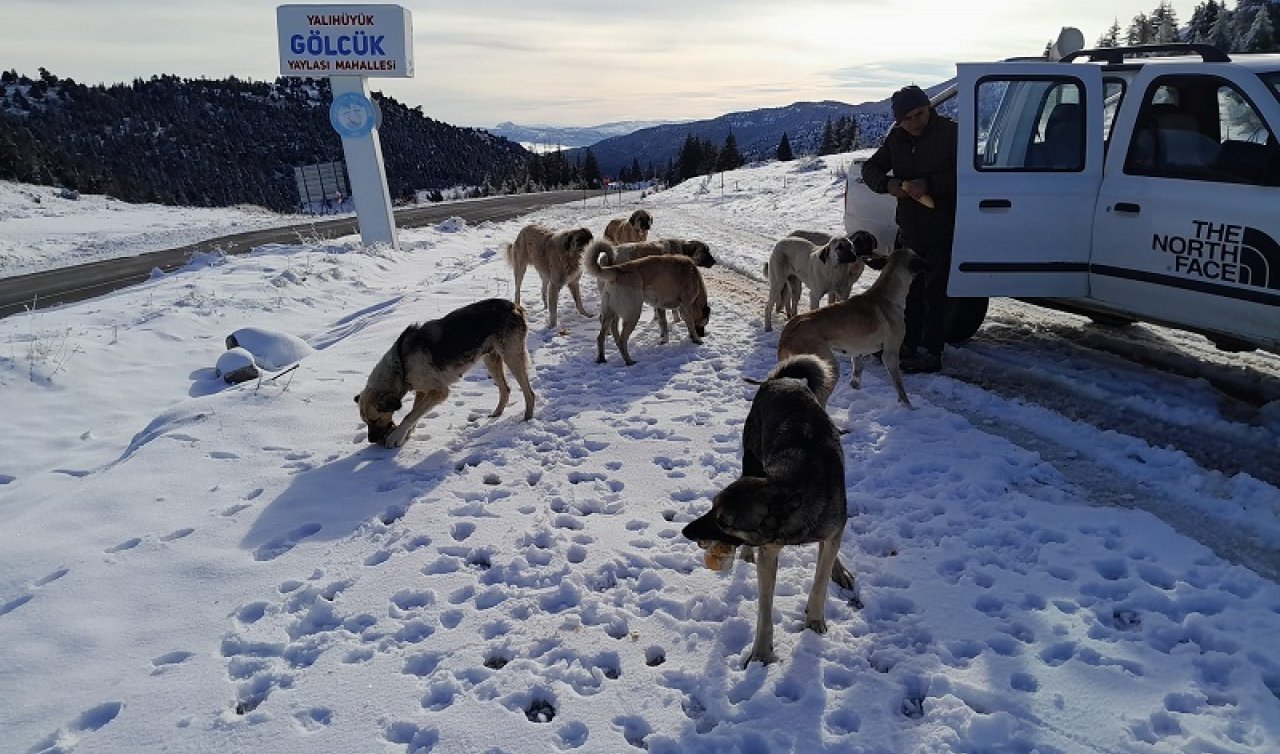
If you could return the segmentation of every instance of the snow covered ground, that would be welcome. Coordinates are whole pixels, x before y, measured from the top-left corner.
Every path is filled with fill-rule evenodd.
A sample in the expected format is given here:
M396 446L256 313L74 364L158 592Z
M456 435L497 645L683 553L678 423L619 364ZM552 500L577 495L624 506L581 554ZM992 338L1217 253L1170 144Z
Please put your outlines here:
M129 204L107 196L86 194L69 198L62 189L0 181L0 278L181 246L226 235L318 219L312 215L284 216L259 207L205 208Z
M549 225L593 229L642 205L655 215L654 235L705 239L722 264L707 273L713 311L706 344L659 343L649 317L631 342L636 365L594 364L596 324L561 301L561 329L549 331L533 280L526 280L537 409L526 423L518 390L504 417L488 418L497 390L477 366L399 451L369 446L351 398L404 326L513 289L501 249L526 221L401 231L402 251L362 247L355 238L194 260L186 269L92 301L0 319L0 523L0 751L37 752L671 752L1272 753L1280 749L1280 365L1274 355L1221 355L1198 337L1147 326L1114 331L1014 302L997 302L978 338L948 353L944 374L906 376L915 411L900 408L879 364L869 366L861 391L840 385L829 408L843 435L851 513L841 554L860 582L856 594L833 588L825 637L801 630L816 546L784 552L775 607L777 664L741 668L755 629L756 583L749 564L714 574L679 530L740 472L740 433L754 388L740 379L769 371L778 333L762 333L760 268L774 239L795 228L838 229L841 157L816 165L774 163L742 169L706 186L696 181L624 205L576 202L533 215ZM83 197L38 226L21 196L48 190L0 183L2 273L182 244L195 232L231 232L259 216L211 209L198 230L190 212ZM212 372L228 334L246 326L300 335L315 349L294 371L229 387ZM1260 401L1227 399L1211 383L1241 385ZM595 284L582 286L594 313Z

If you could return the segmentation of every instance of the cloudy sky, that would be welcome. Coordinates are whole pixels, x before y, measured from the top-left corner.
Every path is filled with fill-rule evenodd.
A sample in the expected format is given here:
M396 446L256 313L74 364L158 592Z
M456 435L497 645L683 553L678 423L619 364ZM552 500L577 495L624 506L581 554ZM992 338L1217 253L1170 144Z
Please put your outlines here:
M795 101L831 99L853 103L881 99L905 83L935 84L952 76L954 63L1039 53L1064 24L1079 27L1090 45L1118 18L1123 28L1137 13L1150 13L1159 0L1000 1L996 0L790 0L655 0L627 3L564 0L406 1L415 27L415 79L373 79L372 86L437 119L456 125L486 127L508 120L523 124L590 126L618 120L675 120L708 118L734 111L785 105ZM119 82L165 73L186 77L272 79L280 73L274 2L165 0L5 0L6 21L0 28L0 67L35 76L39 67L86 84ZM1183 23L1197 4L1190 0L1171 3Z

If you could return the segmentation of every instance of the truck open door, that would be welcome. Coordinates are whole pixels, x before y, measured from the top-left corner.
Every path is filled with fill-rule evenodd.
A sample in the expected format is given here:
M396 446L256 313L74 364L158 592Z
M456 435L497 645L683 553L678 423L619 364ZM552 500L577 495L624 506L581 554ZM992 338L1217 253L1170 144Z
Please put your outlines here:
M1010 296L1025 297L1079 297L1089 294L1090 235L1104 160L1103 83L1098 65L1048 62L1005 62L993 64L958 64L957 216L949 294L954 297Z

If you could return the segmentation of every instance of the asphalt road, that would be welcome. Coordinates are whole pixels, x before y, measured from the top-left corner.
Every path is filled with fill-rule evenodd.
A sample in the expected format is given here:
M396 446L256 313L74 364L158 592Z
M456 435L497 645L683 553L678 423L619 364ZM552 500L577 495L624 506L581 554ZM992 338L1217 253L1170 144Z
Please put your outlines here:
M274 243L298 243L300 238L330 238L358 233L357 222L353 217L253 231L216 238L176 248L8 278L0 278L0 318L25 311L29 307L41 308L88 299L147 280L154 270L171 271L184 266L193 253L220 251L230 254L244 253L260 245ZM397 227L416 227L438 223L451 217L461 217L470 224L511 219L550 205L582 201L586 195L581 191L559 191L545 193L502 196L404 209L395 212Z

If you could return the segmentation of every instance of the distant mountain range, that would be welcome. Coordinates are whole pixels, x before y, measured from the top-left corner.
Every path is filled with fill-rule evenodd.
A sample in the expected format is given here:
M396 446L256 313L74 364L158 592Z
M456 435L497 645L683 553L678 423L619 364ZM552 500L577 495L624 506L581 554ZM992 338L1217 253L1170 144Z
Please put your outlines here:
M519 125L506 120L487 130L494 134L518 143L534 151L544 151L548 148L568 148L591 145L606 139L626 135L646 128L668 124L679 121L621 121L586 127L576 127L540 125Z
M824 127L846 115L851 117L858 123L858 146L873 146L879 143L892 123L889 99L853 105L837 101L797 102L787 106L731 113L713 119L663 124L608 138L590 145L569 150L567 156L570 161L583 158L589 147L605 175L616 175L637 160L644 170L651 165L661 171L668 161L677 158L687 136L709 141L718 148L732 130L740 153L749 161L773 158L784 132L795 155L817 154ZM925 89L931 96L942 90L949 82Z

